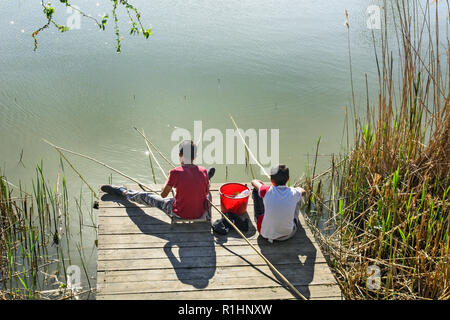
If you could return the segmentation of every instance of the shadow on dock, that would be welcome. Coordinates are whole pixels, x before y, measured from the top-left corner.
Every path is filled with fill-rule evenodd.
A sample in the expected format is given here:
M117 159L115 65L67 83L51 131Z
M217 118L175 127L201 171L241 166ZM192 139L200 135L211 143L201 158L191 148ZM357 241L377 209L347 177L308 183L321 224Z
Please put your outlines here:
M167 241L164 246L163 249L168 259L171 263L178 278L182 283L188 284L198 289L203 289L207 287L210 279L214 276L216 269L216 256L214 238L208 227L206 232L203 230L193 234L192 229L196 227L189 224L179 224L173 225L150 215L143 211L142 208L124 198L120 198L105 193L100 200L105 201L112 201L124 205L127 213L129 217L136 225L143 234L151 235ZM197 245L193 245L192 240L194 234ZM178 249L178 255L174 253L176 246Z
M276 268L305 298L309 299L311 295L309 285L313 281L314 275L314 266L316 262L316 250L314 245L306 235L304 227L300 225L298 230L294 237L286 241L275 241L271 244L260 235L257 240L261 252ZM272 271L276 279L283 285L288 288L282 280Z
M275 241L271 244L265 239L259 235L257 238L257 246L261 252L277 269L305 298L309 299L311 295L309 285L314 279L314 268L316 261L316 249L314 245L307 235L303 226L299 223L299 227L294 237L286 241ZM288 290L291 291L288 287L276 273L272 271L272 275L265 273L259 266L255 266L244 257L226 246L226 244L229 238L242 238L234 229L230 228L230 232L226 235L215 235L217 244L248 263L253 269L283 286ZM249 219L249 230L242 233L248 238L253 237L257 232L255 225L253 224L249 214L245 213L241 218ZM295 292L291 293L295 296Z

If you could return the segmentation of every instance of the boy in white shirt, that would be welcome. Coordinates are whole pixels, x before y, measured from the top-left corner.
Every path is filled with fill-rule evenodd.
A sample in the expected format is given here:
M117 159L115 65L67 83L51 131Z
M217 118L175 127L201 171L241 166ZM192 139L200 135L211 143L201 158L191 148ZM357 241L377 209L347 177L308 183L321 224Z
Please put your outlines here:
M271 243L275 240L281 241L289 239L295 235L299 225L298 214L299 216L299 202L306 192L303 188L292 188L285 186L289 179L289 168L285 165L280 165L272 168L270 173L271 181L273 186L264 185L260 180L254 180L251 182L254 188L252 196L253 196L255 216L257 220L257 228L259 233Z

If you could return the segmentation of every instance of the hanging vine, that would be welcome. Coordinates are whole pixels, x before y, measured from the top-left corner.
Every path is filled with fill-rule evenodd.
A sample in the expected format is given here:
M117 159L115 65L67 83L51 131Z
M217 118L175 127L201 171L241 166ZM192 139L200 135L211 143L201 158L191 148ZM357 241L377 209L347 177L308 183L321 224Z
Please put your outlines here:
M116 41L116 52L121 53L121 42L123 39L120 34L119 23L119 19L117 13L118 8L121 6L126 9L127 14L131 26L130 29L130 35L137 35L142 34L147 40L151 35L152 31L150 27L145 29L141 21L141 14L136 7L132 5L126 0L110 0L112 5L111 13L114 20L114 26ZM34 51L36 51L38 47L37 37L40 32L54 25L61 33L68 31L69 27L63 24L59 24L54 20L55 12L55 8L51 2L45 3L41 0L41 5L43 9L43 13L46 19L46 23L31 34L34 40ZM67 7L69 7L73 10L78 12L83 17L92 20L102 31L106 30L106 26L109 20L109 15L107 14L102 16L101 19L97 19L69 3L69 0L59 0L59 2Z

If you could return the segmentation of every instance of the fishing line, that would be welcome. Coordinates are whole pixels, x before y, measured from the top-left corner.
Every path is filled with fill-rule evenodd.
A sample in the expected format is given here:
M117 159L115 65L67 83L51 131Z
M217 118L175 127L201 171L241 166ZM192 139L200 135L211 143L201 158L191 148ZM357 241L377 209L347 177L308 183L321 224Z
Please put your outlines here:
M261 169L265 176L267 176L270 180L270 176L265 169L259 162L250 149L244 139L234 119L231 115L231 114L229 115L240 137L241 138L244 145L245 146L248 153L252 157L255 162Z

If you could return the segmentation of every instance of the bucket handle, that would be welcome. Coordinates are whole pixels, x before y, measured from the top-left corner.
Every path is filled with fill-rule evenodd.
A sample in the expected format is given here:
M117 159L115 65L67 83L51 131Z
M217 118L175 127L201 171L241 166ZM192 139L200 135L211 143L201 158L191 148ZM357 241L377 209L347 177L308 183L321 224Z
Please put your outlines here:
M235 198L229 196L224 194L220 191L220 187L219 190L219 194L224 197L229 199L233 199L234 200ZM241 185L243 185L250 191L251 191L249 187L248 188L247 183L243 184Z

